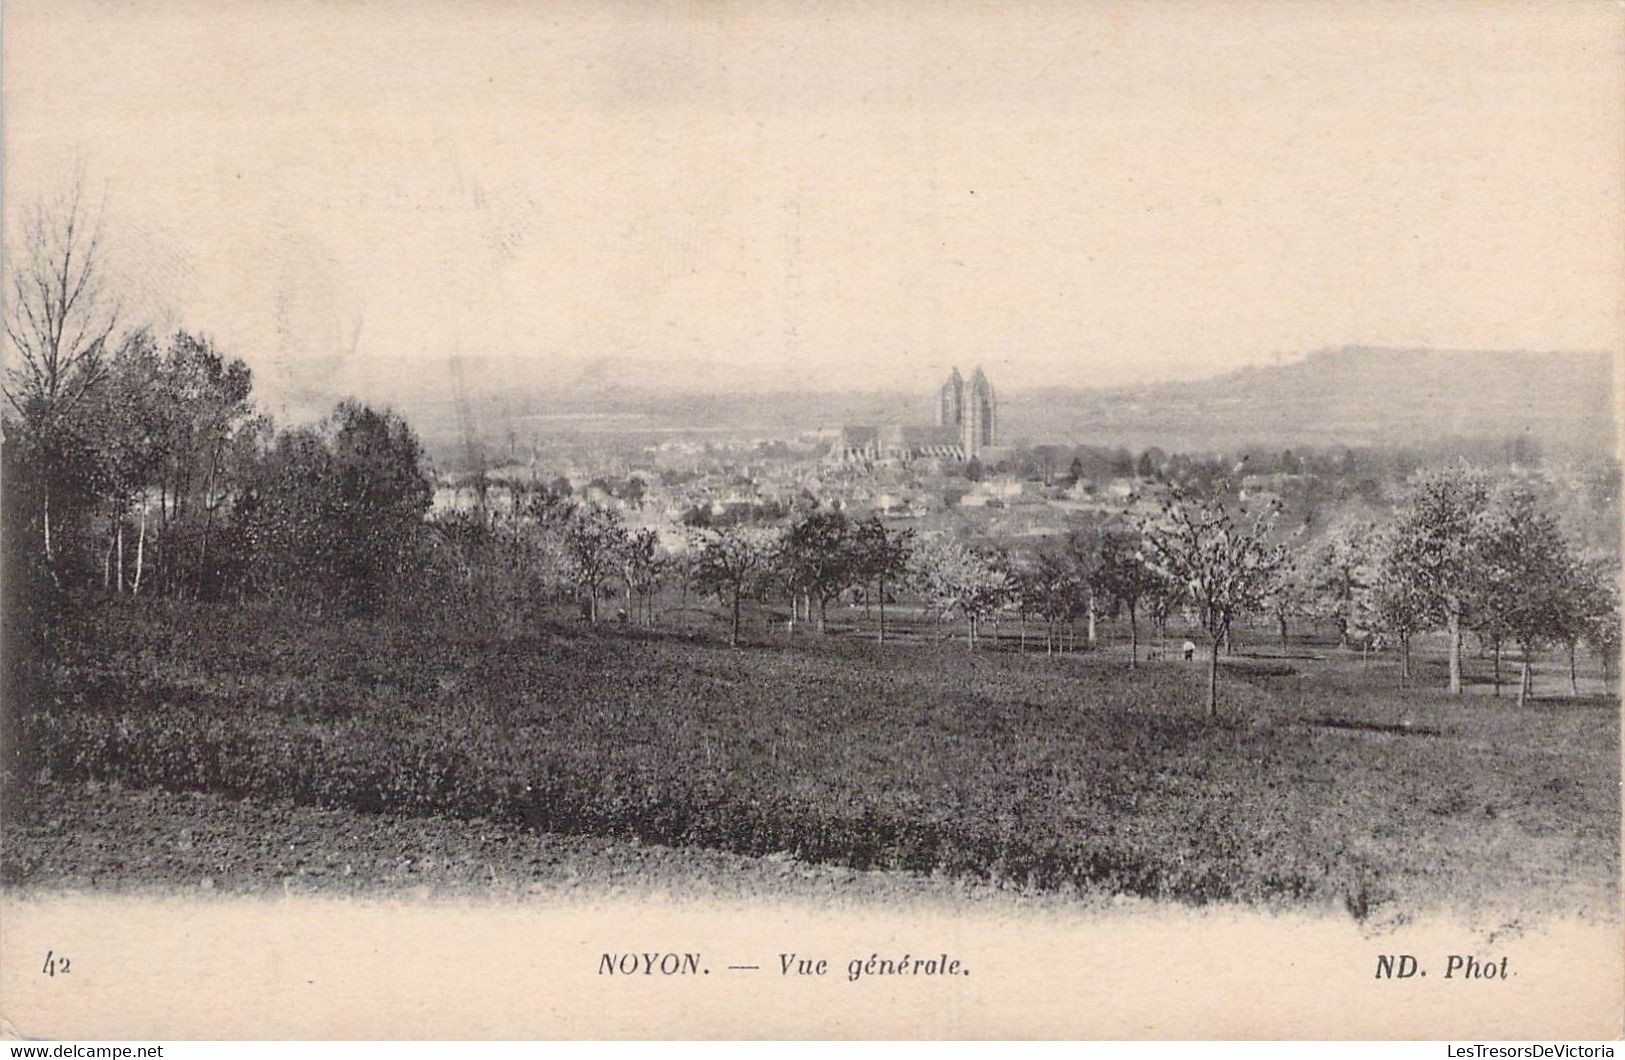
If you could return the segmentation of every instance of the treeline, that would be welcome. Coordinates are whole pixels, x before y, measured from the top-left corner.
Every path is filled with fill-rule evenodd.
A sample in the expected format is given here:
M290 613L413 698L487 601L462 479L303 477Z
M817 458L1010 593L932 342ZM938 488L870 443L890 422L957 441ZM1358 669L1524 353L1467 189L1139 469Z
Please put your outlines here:
M393 586L422 562L423 525L433 494L417 440L400 417L346 401L319 425L277 431L251 401L251 373L241 361L225 357L207 338L180 330L161 342L142 330L124 338L110 354L83 359L54 400L48 377L12 373L4 450L4 523L9 569L28 581L34 594L93 587L115 595L169 595L201 600L285 597L322 609L375 610Z
M1156 445L1136 451L1123 447L1047 444L1021 446L981 468L986 473L1010 474L1031 480L1064 485L1079 479L1100 480L1133 476L1189 486L1218 481L1232 475L1238 467L1257 475L1303 475L1331 479L1402 481L1421 469L1461 461L1482 467L1538 467L1545 458L1541 447L1534 439L1521 435L1504 439L1444 439L1427 446L1356 447L1328 445L1275 448L1249 446L1218 453L1170 452Z
M203 600L273 595L295 598L315 608L375 609L395 581L417 564L432 490L416 437L399 417L346 401L320 425L280 431L252 403L252 375L243 361L226 356L207 337L182 330L161 338L146 328L123 328L117 293L104 282L100 226L75 183L59 198L24 209L17 240L8 247L3 391L0 514L5 566L7 640L12 646L51 636L69 592L98 588L112 595L172 596Z

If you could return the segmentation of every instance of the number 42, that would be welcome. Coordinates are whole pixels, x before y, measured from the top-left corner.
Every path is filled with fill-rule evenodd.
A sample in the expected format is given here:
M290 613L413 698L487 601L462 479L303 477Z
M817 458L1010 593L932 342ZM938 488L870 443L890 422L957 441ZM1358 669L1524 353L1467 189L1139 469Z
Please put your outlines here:
M66 956L56 956L53 951L48 951L42 969L42 974L53 977L60 973L65 975L70 973L70 959Z

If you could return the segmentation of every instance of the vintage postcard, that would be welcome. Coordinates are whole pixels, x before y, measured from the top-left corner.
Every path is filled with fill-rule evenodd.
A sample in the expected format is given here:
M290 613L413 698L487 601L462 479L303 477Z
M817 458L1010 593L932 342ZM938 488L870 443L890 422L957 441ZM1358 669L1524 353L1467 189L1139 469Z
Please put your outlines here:
M1625 337L1625 16L1617 3L837 2L15 0L4 9L3 709L0 720L0 1027L20 1039L1039 1038L1615 1039L1625 1003L1620 897L1620 482L1617 362Z

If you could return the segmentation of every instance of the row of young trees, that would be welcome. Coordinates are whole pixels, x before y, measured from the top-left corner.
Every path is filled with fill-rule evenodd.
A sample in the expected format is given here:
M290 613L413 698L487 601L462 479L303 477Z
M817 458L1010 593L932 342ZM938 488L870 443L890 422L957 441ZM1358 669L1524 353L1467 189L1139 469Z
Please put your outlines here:
M1531 691L1531 657L1548 646L1566 647L1574 684L1577 645L1589 641L1606 665L1619 648L1617 565L1610 557L1578 553L1534 484L1495 480L1460 466L1417 474L1407 501L1388 523L1349 523L1310 548L1293 550L1277 530L1275 506L1247 507L1170 492L1156 517L1058 540L1028 551L980 548L944 537L917 540L911 532L890 530L877 519L857 522L836 511L804 511L779 528L745 525L690 529L691 547L675 556L660 557L651 540L629 536L612 515L588 507L572 518L568 556L588 576L577 585L595 599L598 585L615 574L617 554L638 557L621 563L629 602L669 569L679 571L682 583L719 596L732 615L732 641L738 642L740 601L778 591L791 603L793 619L807 618L822 632L829 603L851 592L881 607L880 637L885 638L884 606L900 588L916 594L936 617L963 619L967 646L976 647L984 624L1011 615L1020 622L1023 648L1030 619L1044 623L1048 650L1081 618L1092 642L1097 616L1127 617L1130 633L1129 666L1137 665L1141 616L1162 630L1174 614L1204 631L1210 650L1209 708L1216 711L1219 650L1242 617L1269 617L1279 624L1283 641L1292 622L1334 623L1346 647L1396 646L1404 680L1411 678L1411 646L1418 635L1436 630L1447 634L1451 693L1462 691L1462 634L1471 630L1495 661L1496 692L1500 689L1501 653L1514 646L1521 656L1520 703Z

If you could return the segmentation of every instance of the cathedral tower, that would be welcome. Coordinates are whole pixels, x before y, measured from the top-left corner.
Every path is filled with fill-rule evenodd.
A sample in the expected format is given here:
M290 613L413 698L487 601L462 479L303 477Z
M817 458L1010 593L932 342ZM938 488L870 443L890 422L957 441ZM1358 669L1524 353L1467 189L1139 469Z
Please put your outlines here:
M974 372L963 404L962 443L967 460L979 454L983 448L997 444L997 400L994 390L979 366Z
M939 409L938 427L960 428L964 419L964 383L956 367L941 389Z

